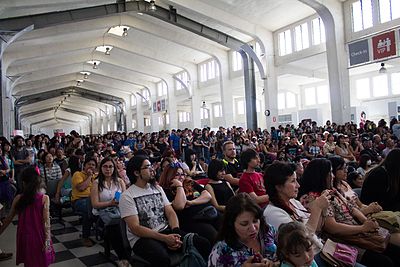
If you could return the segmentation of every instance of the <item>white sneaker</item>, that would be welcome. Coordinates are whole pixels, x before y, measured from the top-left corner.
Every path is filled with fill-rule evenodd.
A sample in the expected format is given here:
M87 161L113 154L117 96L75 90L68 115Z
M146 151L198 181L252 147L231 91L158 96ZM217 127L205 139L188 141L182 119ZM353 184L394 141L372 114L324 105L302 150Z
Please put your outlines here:
M128 261L126 260L119 260L121 261L117 261L117 263L118 267L132 267Z

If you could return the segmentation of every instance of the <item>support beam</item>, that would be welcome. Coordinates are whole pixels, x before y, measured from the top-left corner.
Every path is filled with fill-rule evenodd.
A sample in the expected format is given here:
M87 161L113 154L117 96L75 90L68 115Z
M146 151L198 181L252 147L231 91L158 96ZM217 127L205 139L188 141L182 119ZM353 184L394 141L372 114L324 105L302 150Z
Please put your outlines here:
M53 120L55 120L54 118L51 118L47 119L35 122L30 124L30 131L32 134L32 127L35 125L39 124ZM76 121L62 118L58 118L57 120L63 121L71 123L76 123Z
M254 62L244 51L240 51L243 61L244 77L245 91L246 113L246 117L247 129L251 129L256 131L258 127L257 119L256 104L256 85L255 81Z

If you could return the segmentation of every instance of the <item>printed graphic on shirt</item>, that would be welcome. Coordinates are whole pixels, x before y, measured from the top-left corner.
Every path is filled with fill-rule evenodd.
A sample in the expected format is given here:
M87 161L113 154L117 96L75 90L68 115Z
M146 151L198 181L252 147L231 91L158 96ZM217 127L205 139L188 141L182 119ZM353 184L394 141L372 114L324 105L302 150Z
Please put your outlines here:
M139 220L140 221L140 225L151 229L156 229L163 225L169 225L164 214L164 204L162 200L162 196L160 192L155 194L141 196L134 199L137 207Z

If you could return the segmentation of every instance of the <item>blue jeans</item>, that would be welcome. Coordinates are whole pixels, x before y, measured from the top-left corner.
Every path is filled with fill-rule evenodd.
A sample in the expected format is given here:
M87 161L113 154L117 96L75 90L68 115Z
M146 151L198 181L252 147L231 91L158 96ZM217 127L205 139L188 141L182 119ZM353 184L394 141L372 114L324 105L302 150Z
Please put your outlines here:
M82 237L85 238L89 238L90 234L91 226L92 212L92 208L91 204L90 199L89 197L85 198L81 198L77 200L74 201L74 210L76 214L82 216Z

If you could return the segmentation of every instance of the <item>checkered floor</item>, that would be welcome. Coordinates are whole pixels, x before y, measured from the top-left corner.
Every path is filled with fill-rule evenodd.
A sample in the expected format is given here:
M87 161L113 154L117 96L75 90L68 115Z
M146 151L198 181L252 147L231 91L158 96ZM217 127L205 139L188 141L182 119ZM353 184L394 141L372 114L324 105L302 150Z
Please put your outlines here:
M52 236L54 247L56 254L56 263L50 266L59 267L65 267L69 266L78 267L94 266L101 267L108 267L117 266L112 263L102 254L99 252L104 252L103 241L96 241L94 235L90 238L97 243L92 247L84 247L81 242L81 227L78 216L71 215L69 216L64 216L63 219L65 226L57 222L57 220L52 220ZM15 248L16 226L17 222L15 220L0 237L0 248L6 252L13 252L14 254L13 259L6 261L0 261L0 267L15 266ZM117 260L114 251L111 251L111 260Z

